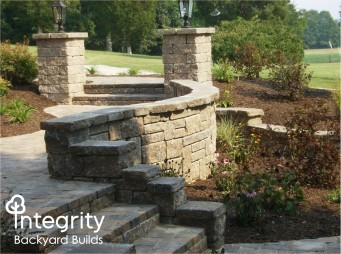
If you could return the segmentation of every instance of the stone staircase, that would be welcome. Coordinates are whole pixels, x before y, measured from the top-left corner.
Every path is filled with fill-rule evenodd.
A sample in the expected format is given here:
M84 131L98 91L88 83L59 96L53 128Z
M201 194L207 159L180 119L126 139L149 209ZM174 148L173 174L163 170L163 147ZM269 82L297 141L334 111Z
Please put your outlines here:
M219 249L224 243L223 235L225 226L225 205L215 202L187 201L184 189L185 182L183 178L169 177L161 177L160 166L140 164L124 168L123 164L117 163L117 156L124 156L135 148L134 142L124 141L86 141L70 147L73 154L82 157L91 156L92 166L103 163L102 158L99 163L97 156L113 158L112 163L118 168L110 170L106 169L106 173L115 175L116 179L110 179L113 185L103 187L103 189L86 195L75 200L67 200L51 211L45 211L45 215L55 218L62 215L80 216L77 220L69 222L67 232L61 232L60 228L54 228L47 230L42 230L37 227L30 230L29 237L34 238L38 236L46 238L58 237L65 240L48 244L37 243L29 246L22 246L24 251L35 252L68 253L204 253L208 249ZM89 212L91 216L87 224L79 218ZM104 172L97 172L102 177ZM103 218L102 224L98 223Z
M146 80L138 77L134 78L117 78L113 79L96 77L98 78L90 78L90 83L84 84L84 94L73 97L72 103L75 105L127 105L162 100L171 97L171 92L169 88L164 86L163 79L157 78L153 78Z

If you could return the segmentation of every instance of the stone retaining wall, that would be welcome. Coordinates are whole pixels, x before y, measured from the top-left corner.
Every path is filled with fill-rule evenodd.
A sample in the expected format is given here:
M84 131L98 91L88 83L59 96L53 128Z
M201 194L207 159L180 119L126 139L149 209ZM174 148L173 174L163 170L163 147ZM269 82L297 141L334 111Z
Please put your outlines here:
M80 171L80 161L70 154L70 146L89 140L120 140L133 141L137 144L139 161L143 164L159 164L164 168L173 169L185 177L190 182L196 179L205 179L210 173L209 162L214 160L213 155L216 149L216 127L215 100L219 94L218 89L211 86L188 80L178 80L169 82L176 97L161 101L136 105L114 107L107 109L98 110L50 120L41 123L41 128L46 130L45 139L50 172L53 176L55 168L64 168L66 178L73 178L72 170ZM108 181L108 179L102 179L98 176L90 180L97 181Z

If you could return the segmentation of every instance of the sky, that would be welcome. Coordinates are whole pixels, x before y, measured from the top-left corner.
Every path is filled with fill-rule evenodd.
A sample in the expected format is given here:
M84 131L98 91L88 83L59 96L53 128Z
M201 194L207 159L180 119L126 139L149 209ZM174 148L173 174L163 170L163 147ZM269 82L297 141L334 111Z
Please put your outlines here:
M298 9L304 9L309 10L313 9L318 11L322 11L324 10L329 11L331 15L334 19L338 20L340 19L340 15L339 13L341 4L341 0L291 0L291 1L297 8Z

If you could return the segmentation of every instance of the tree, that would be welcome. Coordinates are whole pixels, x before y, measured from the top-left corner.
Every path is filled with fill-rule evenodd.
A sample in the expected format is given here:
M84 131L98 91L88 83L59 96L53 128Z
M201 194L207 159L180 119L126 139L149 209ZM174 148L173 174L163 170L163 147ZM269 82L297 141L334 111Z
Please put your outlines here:
M156 9L156 1L137 1L128 0L124 1L113 1L115 7L113 14L116 18L115 27L113 33L113 37L116 43L126 46L128 53L132 54L132 48L138 48L140 42L144 40L152 30L156 28L155 24L156 16L155 7Z
M261 70L269 67L274 64L280 63L284 59L289 59L293 61L299 61L303 59L303 42L297 34L294 29L279 22L267 21L255 19L249 21L241 18L231 21L224 21L213 36L213 57L214 61L224 60L233 62L236 69L240 71L250 78L258 77Z
M305 44L307 48L329 48L329 40L334 47L340 45L340 32L337 21L332 18L329 12L325 11L319 12L315 10L312 10L305 12L305 18L307 23L307 27L304 31L303 39Z

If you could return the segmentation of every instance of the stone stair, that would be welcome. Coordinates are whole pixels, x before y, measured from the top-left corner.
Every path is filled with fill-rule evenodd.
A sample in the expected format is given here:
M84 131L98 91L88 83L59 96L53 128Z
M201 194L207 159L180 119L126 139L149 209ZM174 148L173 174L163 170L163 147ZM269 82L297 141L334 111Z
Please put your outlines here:
M151 102L165 99L171 97L171 92L169 88L164 86L163 79L157 79L145 80L137 78L123 78L114 80L108 79L106 80L93 78L90 83L84 85L84 94L73 97L73 105L127 105L147 102Z

